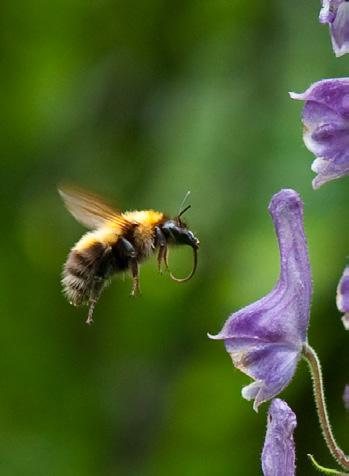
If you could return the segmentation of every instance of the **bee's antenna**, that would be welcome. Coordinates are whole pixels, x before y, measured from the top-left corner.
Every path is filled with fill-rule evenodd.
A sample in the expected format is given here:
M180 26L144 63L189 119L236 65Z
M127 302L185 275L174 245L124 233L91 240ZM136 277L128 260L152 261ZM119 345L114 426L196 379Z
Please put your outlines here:
M178 213L177 218L180 218L190 207L191 209L191 205L186 206L188 207L183 208L184 205L191 193L191 191L187 191L187 192L184 197L180 206L179 209Z

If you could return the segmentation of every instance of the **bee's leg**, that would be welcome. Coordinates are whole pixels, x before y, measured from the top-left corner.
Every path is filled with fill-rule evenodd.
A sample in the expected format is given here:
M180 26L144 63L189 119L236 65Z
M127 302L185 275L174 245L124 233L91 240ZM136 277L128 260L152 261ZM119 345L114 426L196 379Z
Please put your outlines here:
M91 325L94 321L93 320L93 314L95 306L97 302L97 300L95 299L90 299L89 302L88 316L85 322L86 322L87 325Z
M156 228L155 226L155 235L156 245L159 246L159 251L157 260L158 262L158 269L161 274L162 271L161 266L163 260L167 269L167 243L166 238L164 234L161 229L157 226Z
M168 269L167 262L167 245L162 246L164 247L160 247L157 260L158 262L158 270L161 274L162 272L162 261L163 263L164 261L166 270Z
M88 311L88 316L86 322L89 325L93 323L93 314L95 306L98 301L105 286L108 275L110 275L110 268L109 264L110 260L110 255L112 251L111 246L106 246L101 257L96 261L95 266L95 273L93 277L89 294L88 299L89 310Z
M139 275L139 267L137 259L137 253L134 247L128 240L121 236L120 240L124 248L124 250L129 259L129 266L131 271L133 283L132 281L132 287L130 295L133 297L140 294Z
M86 322L89 325L93 323L93 314L95 306L100 296L103 289L104 279L100 277L96 276L94 279L93 285L91 290L89 299L88 303L89 305L88 316Z
M132 287L131 291L130 296L134 297L141 294L139 282L139 266L137 260L138 259L131 259L131 263L130 265L132 276L133 281L132 283Z

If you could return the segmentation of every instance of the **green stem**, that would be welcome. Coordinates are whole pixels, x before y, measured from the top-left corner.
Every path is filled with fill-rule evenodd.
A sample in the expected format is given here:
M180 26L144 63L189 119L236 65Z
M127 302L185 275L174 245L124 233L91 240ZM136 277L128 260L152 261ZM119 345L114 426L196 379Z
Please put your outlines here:
M303 355L309 366L312 378L315 402L322 432L328 448L330 452L340 466L346 469L349 469L349 458L338 445L334 437L331 427L326 406L322 373L320 362L314 349L309 344L305 343L303 346Z
M314 455L309 454L307 455L316 469L320 472L325 473L323 474L328 474L340 476L345 476L349 474L349 473L344 473L339 471L324 467L318 463L317 462L313 456Z

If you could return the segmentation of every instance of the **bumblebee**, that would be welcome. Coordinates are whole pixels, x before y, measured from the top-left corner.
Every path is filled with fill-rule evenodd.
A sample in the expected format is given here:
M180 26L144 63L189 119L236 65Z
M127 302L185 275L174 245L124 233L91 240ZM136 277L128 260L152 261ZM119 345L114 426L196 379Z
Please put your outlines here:
M168 245L189 245L193 250L193 267L191 273L186 277L181 279L177 278L170 273L171 278L178 282L185 282L192 278L196 270L197 264L197 251L199 247L199 240L188 228L181 218L190 207L183 208L184 200L177 217L171 218L163 213L153 210L119 212L102 199L91 193L81 189L63 186L58 189L66 207L76 220L91 230L83 235L79 241L72 248L64 265L62 276L63 291L70 303L75 306L88 305L88 315L86 323L90 325L93 321L94 307L113 274L130 271L132 278L132 287L130 295L135 296L140 293L139 264L157 251L158 268L161 272L162 263L168 271Z

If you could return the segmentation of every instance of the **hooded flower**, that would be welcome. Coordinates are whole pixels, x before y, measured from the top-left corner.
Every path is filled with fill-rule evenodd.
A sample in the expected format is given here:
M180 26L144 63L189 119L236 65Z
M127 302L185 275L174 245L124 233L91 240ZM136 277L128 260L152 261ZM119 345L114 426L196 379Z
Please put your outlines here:
M303 139L306 146L317 158L312 165L312 170L318 174L313 181L313 188L316 189L327 182L349 174L349 78L342 78L338 79L329 79L320 81L313 84L303 93L299 94L290 92L290 97L294 99L305 101L302 117L304 128Z
M349 266L346 266L338 284L336 301L337 307L340 312L344 313L344 316L342 317L342 321L346 330L349 330Z
M270 406L268 414L267 429L262 455L262 467L264 476L295 476L295 447L293 433L297 425L296 416L286 402L280 399L274 399Z
M320 23L325 23L329 24L330 31L333 49L337 58L349 52L349 4L347 0L323 0L319 18Z
M256 411L261 403L273 398L287 386L293 376L302 351L302 345L306 342L312 289L310 268L303 226L303 204L299 195L294 190L286 189L279 192L272 197L269 207L279 243L281 262L281 270L279 279L273 290L263 298L232 314L227 321L218 335L208 337L224 340L226 349L236 367L252 378L254 382L242 389L242 396L248 400L254 399L254 407Z

